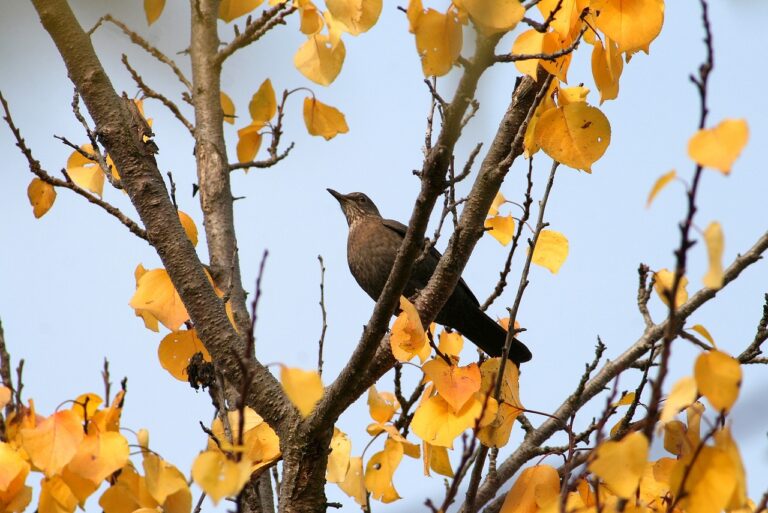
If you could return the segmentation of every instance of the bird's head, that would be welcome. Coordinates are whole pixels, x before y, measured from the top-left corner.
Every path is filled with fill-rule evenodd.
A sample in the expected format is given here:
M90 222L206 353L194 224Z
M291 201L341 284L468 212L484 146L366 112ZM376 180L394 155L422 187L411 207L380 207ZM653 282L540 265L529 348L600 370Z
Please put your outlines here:
M337 199L344 214L350 226L358 220L368 217L373 217L380 218L381 216L376 206L368 196L360 192L353 192L345 195L329 188L328 192Z

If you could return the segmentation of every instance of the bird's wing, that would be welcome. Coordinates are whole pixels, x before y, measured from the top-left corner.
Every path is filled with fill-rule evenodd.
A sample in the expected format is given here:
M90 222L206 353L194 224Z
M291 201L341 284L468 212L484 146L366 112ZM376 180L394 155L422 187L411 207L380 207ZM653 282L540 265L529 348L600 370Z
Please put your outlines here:
M407 226L395 220L387 219L382 220L383 225L399 234L401 237L405 237L407 230ZM479 306L479 302L476 297L461 276L456 288L462 288L465 293L472 299L475 304ZM435 266L442 256L442 255L436 248L432 247L430 250L430 254L435 260Z

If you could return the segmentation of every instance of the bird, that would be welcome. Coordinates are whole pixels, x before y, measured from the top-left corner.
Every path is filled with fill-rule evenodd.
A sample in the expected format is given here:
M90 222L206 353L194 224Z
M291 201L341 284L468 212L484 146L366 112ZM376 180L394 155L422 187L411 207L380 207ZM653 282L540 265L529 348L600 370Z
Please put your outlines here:
M373 201L361 191L343 194L329 188L328 192L338 201L348 223L347 258L350 271L359 285L374 301L379 300L408 227L397 221L383 218ZM460 333L493 358L501 356L508 332L481 310L479 302L464 280L460 279L455 288L436 317L436 322ZM442 255L433 246L423 258L416 262L403 292L404 296L409 297L426 287ZM507 358L518 364L529 361L532 357L530 350L521 342L514 338Z

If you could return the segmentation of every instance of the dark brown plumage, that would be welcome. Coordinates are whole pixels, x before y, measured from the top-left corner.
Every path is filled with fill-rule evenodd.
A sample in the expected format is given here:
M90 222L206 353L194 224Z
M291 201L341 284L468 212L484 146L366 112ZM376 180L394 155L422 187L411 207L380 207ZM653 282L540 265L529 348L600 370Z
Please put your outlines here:
M347 252L350 271L362 289L376 301L384 287L407 229L405 225L396 221L382 218L375 204L364 193L356 192L345 195L328 188L329 193L338 200L349 225ZM479 302L464 281L461 279L437 317L436 322L458 331L491 356L501 356L507 332L479 308ZM441 255L434 247L414 268L403 293L407 298L425 287L437 266ZM509 358L519 364L531 360L531 353L523 343L514 338Z

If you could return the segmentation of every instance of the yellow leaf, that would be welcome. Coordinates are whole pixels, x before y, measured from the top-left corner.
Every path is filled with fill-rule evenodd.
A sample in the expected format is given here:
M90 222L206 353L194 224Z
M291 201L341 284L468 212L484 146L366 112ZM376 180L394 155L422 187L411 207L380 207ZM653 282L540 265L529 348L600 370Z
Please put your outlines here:
M403 453L403 449L400 443L388 438L385 442L385 445L383 450L373 455L366 465L365 478L365 486L373 498L384 503L390 503L400 498L392 482L394 473L402 459Z
M308 35L316 34L322 30L323 26L323 18L314 3L308 0L302 0L298 2L300 18L300 30L303 34Z
M612 406L614 407L631 405L634 401L636 396L636 392L629 392L623 394L619 401L615 402Z
M66 167L67 173L75 184L80 187L101 196L103 192L104 177L104 173L95 161L87 159L77 151L74 151L68 159ZM89 144L81 146L82 150L90 154L94 153L93 147Z
M27 190L27 193L30 203L33 208L33 213L36 218L42 217L52 206L56 198L56 192L53 186L43 181L38 178L34 178L30 183Z
M493 217L497 216L498 212L498 208L506 202L506 199L500 191L498 191L492 202L491 206L487 215L489 217Z
M454 357L458 357L463 347L463 337L457 332L450 332L443 330L441 334L440 333L438 348L443 354Z
M78 501L70 489L59 475L47 477L42 480L38 508L38 513L73 513L77 505Z
M194 222L190 216L184 212L179 210L178 215L183 228L187 236L190 240L195 247L198 242L198 231Z
M734 468L734 472L736 479L736 485L732 495L726 508L727 511L733 511L742 508L748 507L748 499L746 491L746 476L742 460L737 446L731 435L730 429L727 426L715 433L715 446L723 450L730 459Z
M129 304L132 308L149 312L170 330L175 331L182 324L190 318L184 306L165 269L159 268L146 271L137 281L137 289Z
M222 498L236 496L248 481L251 474L250 464L246 459L238 462L228 459L225 454L217 451L206 451L199 454L192 465L192 478L216 505Z
M144 9L148 25L152 25L161 15L165 6L165 0L144 0Z
M486 219L484 225L486 229L489 229L488 233L505 246L512 240L515 228L515 222L512 216L508 215L509 216L497 216Z
M0 408L4 408L8 404L11 402L12 396L12 392L9 387L2 385L4 386L0 386Z
M569 247L568 239L561 233L551 230L542 230L535 245L531 263L547 268L551 273L556 274L565 261L568 255Z
M715 221L710 223L705 230L703 234L707 249L709 264L708 270L703 279L703 283L705 287L717 290L722 288L724 279L722 261L722 257L724 246L724 237L722 229L719 223Z
M366 490L363 472L362 461L362 457L351 457L349 464L349 469L343 482L338 483L339 488L350 497L354 499L357 504L364 507L366 503Z
M303 110L303 115L306 127L310 135L321 136L328 140L341 133L347 133L349 130L344 114L334 107L324 104L313 97L308 97L304 99Z
M429 9L425 12L420 13L415 29L415 36L417 51L421 59L422 68L424 76L442 76L448 73L459 56L461 51L463 40L461 25L455 14L450 10L444 14L433 9Z
M294 64L300 73L310 80L321 85L326 86L333 82L341 70L346 53L343 41L339 40L336 45L332 44L329 36L318 34L312 36L302 45L294 56Z
M537 465L523 470L513 486L507 494L501 507L500 513L536 513L550 506L558 499L560 491L560 479L556 469L548 465Z
M657 37L661 30L664 18L664 0L592 0L590 4L590 11L595 12L596 27L602 31L605 35L618 44L618 50L623 53L642 50L646 51L651 42Z
M146 452L143 457L143 466L145 474L145 480L148 493L160 504L164 503L168 497L183 489L188 489L186 478L175 466L164 460L154 453Z
M85 393L77 397L74 401L71 410L82 421L89 420L93 417L99 406L103 403L103 399L95 393Z
M399 404L393 393L377 392L375 385L372 385L368 391L367 403L369 407L370 416L376 421L380 423L384 423L390 421L392 417L399 407Z
M426 476L430 476L429 469L447 477L453 477L454 473L452 469L446 447L433 446L426 442L421 442L424 448L423 455L424 467Z
M409 0L408 7L406 12L409 23L409 32L415 34L418 23L421 17L425 12L423 5L421 0Z
M224 121L230 124L234 124L234 121L236 113L235 106L231 98L227 94L222 91L220 94L220 102L223 114Z
M0 487L0 506L4 512L13 513L20 513L26 509L30 502L32 497L32 488L24 485L30 470L29 464L25 462L27 464L22 467L15 477L8 482L7 486ZM14 468L13 457L7 454L5 448L0 451L0 474L7 476L14 472ZM17 456L19 455L15 449L8 448ZM4 468L6 464L10 465L8 469Z
M749 134L748 125L744 119L726 119L713 128L700 130L689 140L688 153L691 159L702 166L714 168L725 174L729 174L732 166L741 153L748 140Z
M712 336L709 332L704 326L700 324L696 324L690 328L692 330L696 332L706 339L710 343L712 347L717 348L716 344Z
M336 483L343 483L350 468L351 442L346 434L334 426L334 433L330 445L331 452L328 456L328 461L326 473L326 481Z
M187 368L193 355L198 353L202 353L204 361L208 362L212 361L211 357L204 345L197 335L195 329L172 332L165 336L160 343L158 347L158 358L163 368L169 372L174 378L185 382L189 381L189 377L187 373Z
M706 398L716 411L730 410L738 397L742 376L742 371L738 360L720 351L714 350L703 353L697 358L694 368L694 375L699 392Z
M270 79L266 79L260 86L256 93L255 92L249 104L249 112L254 123L255 124L261 123L263 125L273 118L277 110L276 96L272 85Z
M103 493L99 500L99 504L106 513L126 513L141 510L141 508L156 508L158 504L147 491L145 479L137 473L133 466L129 464L121 471L115 483Z
M683 409L695 402L696 398L696 383L693 377L688 376L680 379L674 384L664 404L659 418L659 422L664 425L672 421L677 414Z
M21 429L22 446L29 456L32 463L48 477L58 473L76 454L78 447L84 436L83 427L78 417L70 410L62 410L39 422L34 428Z
M511 405L505 402L498 403L497 412L490 422L486 425L482 426L478 432L478 437L483 444L488 447L499 448L504 446L508 443L512 428L516 419L523 411L521 406L517 405Z
M539 151L540 147L535 136L537 124L543 113L551 109L556 108L553 98L554 93L559 87L559 79L552 80L548 91L536 109L526 129L523 143L524 145L524 154L526 158L530 158L534 154Z
M683 422L678 420L674 420L665 424L664 425L664 448L672 454L679 456L687 454L692 448L688 446L686 434L687 428Z
M425 377L434 383L439 395L451 406L454 412L458 412L472 397L480 388L481 382L481 374L476 362L464 367L449 365L440 357L426 362L422 367Z
M404 297L400 297L400 306L401 312L398 316L392 326L390 336L390 343L393 354L398 361L408 361L417 355L424 361L431 351L418 313L414 306Z
M237 156L240 163L253 161L260 147L262 139L262 135L259 131L263 128L264 124L260 122L254 122L247 126L238 130Z
M455 412L449 403L439 395L425 399L419 406L415 413L411 426L413 432L423 440L433 445L445 447L451 447L454 439L467 429L472 428L482 413L483 404L474 397L467 401L459 411Z
M322 399L324 392L323 384L320 375L315 370L307 371L296 368L290 368L285 366L281 366L281 374L280 381L287 396L302 415L303 417L307 417L312 411L317 403Z
M591 173L591 167L604 153L610 142L611 132L609 121L600 110L592 106L579 102L548 110L542 114L536 125L535 138L538 145L552 158L570 167Z
M461 4L469 14L475 24L482 31L487 34L492 34L502 32L507 32L513 29L525 14L525 9L518 0L497 0L490 2L486 0L461 0Z
M678 507L687 513L719 513L727 506L737 486L736 466L728 453L720 448L705 446L699 451L694 451L677 461L671 476L671 492L675 498L679 498Z
M186 487L181 489L168 497L163 505L163 513L190 513L192 510L192 496L190 488ZM153 509L145 513L156 513L156 509Z
M676 170L672 170L662 175L655 181L653 186L649 194L647 199L646 208L650 207L652 202L658 193L672 181L676 178Z
M544 34L532 29L521 33L515 40L512 47L512 54L519 55L530 55L543 53ZM516 68L522 73L529 76L535 80L537 77L537 70L541 59L527 59L523 60L518 60L514 62Z
M91 420L91 424L97 426L100 431L104 432L109 431L118 432L120 428L120 421L125 391L121 390L116 394L108 408L96 411Z
M328 9L332 14L334 18L344 24L351 35L358 35L369 30L377 21L382 9L382 0L326 0L326 5Z
M252 11L262 4L264 0L221 0L219 7L218 17L228 23L229 22Z
M504 376L501 388L500 401L522 409L519 393L519 369L514 365L509 365L509 361L505 366L504 371ZM501 362L501 358L498 357L485 360L480 367L481 373L481 389L484 395L489 395L493 393L500 368Z
M654 289L664 304L670 307L669 298L673 284L674 278L674 273L665 268L655 272L655 276ZM688 294L686 289L688 282L687 277L683 276L680 280L675 300L675 307L678 308L688 301Z
M617 98L619 91L619 82L623 69L623 61L617 45L611 40L606 38L607 48L607 52L602 42L598 40L594 45L591 60L592 72L595 83L601 95L600 100L601 105L604 101Z
M62 471L59 475L71 493L76 499L81 509L85 509L85 503L92 494L100 488L101 482L95 484L93 481L84 478L70 470L68 465Z
M580 17L584 2L575 0L565 0L561 2L558 0L543 0L537 3L537 7L545 20L550 18L551 13L556 10L550 25L560 36L567 37L580 27L581 22Z
M0 441L0 491L6 491L13 482L22 474L26 476L30 469L29 463L21 456L17 450L7 443Z
M141 317L144 322L146 328L152 331L157 332L159 331L159 327L157 318L148 311L139 309L135 309L135 314L137 317ZM140 264L138 264L135 270L134 274L137 288L138 287L139 279L148 271Z
M118 432L90 430L80 444L74 456L67 466L68 470L93 483L98 484L112 474L123 467L128 462L129 454L129 448L127 440Z
M332 48L336 48L341 41L342 32L346 29L346 26L334 18L332 14L328 11L324 11L322 15L328 30L328 35Z
M649 446L648 440L642 432L633 432L619 441L607 441L598 446L595 452L595 458L589 465L589 470L602 479L606 484L617 496L628 499L635 493L646 465Z
M557 92L558 101L561 106L567 105L571 103L585 103L589 92L589 89L583 86L572 86L574 87L559 88Z

